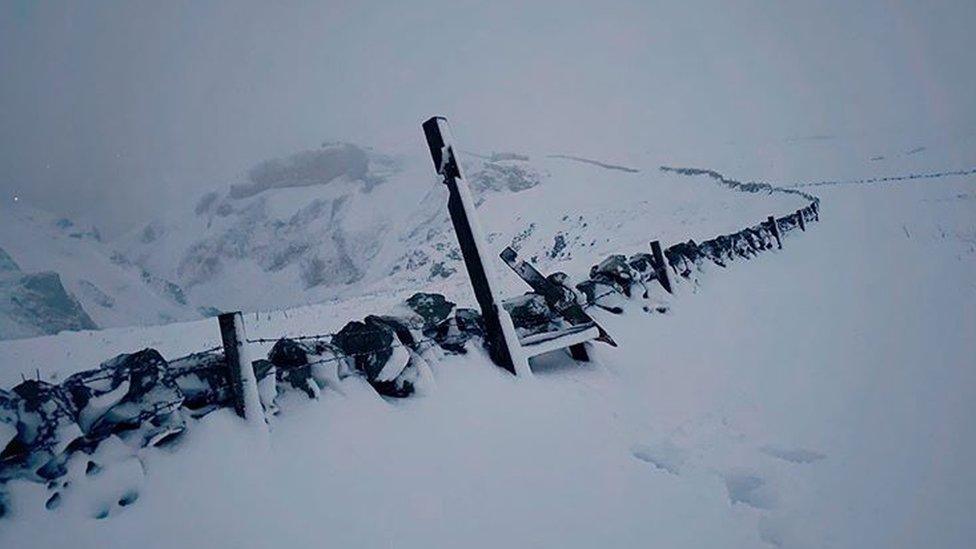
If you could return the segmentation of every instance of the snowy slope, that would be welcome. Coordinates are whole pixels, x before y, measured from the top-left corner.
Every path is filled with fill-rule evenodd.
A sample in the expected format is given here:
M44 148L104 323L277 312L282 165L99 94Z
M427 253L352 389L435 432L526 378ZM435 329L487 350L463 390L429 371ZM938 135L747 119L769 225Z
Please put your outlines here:
M594 363L581 366L559 352L535 360L535 378L516 379L492 365L478 348L465 357L444 357L434 363L435 391L405 400L384 400L354 377L314 402L294 391L281 397L268 448L256 447L228 410L213 413L196 423L173 451L153 450L67 489L57 510L43 509L48 492L43 485L13 482L8 487L14 507L0 527L1 545L109 547L138 543L147 547L387 546L748 547L967 547L975 534L972 460L976 459L974 340L976 309L976 179L971 174L887 184L831 184L807 189L820 196L822 221L785 239L784 249L724 269L709 264L694 282L680 281L673 297L656 290L649 299L669 304L669 314L648 314L636 299L621 316L595 313L621 346L594 346ZM596 160L632 172L566 158L531 155L526 163L539 175L540 184L514 192L484 192L480 210L494 250L514 243L546 273L561 269L577 277L607 253L647 251L647 241L701 240L798 208L804 201L795 195L734 192L711 178L663 172L641 158ZM380 274L403 261L394 246L375 254L376 270L323 304L246 315L249 337L271 337L337 330L349 319L388 311L416 289L443 292L463 306L474 304L464 276L430 277L432 264L452 261L442 188L429 178L413 195L417 210L430 215L397 221L398 228L420 227L396 242L428 256L386 278ZM56 381L116 354L153 346L168 358L220 344L215 320L209 319L154 327L127 327L0 342L0 386L11 387L28 371ZM727 166L750 161L730 153L713 164L690 157L660 164L716 168L729 178L793 183L955 170L970 165L963 149L932 150L932 158L872 172L870 158L825 155L816 142L806 157L783 145L797 160L764 174L759 160L739 174ZM288 187L267 191L307 203L316 187ZM527 289L499 263L505 294ZM402 159L397 173L425 173L431 168L418 155L413 169ZM108 508L108 521L90 518ZM135 493L136 505L117 505Z
M13 256L23 256L28 269L57 271L98 327L156 324L213 314L217 310L270 311L375 293L402 293L407 288L436 286L455 298L463 297L463 282L457 280L462 265L445 207L446 193L433 174L426 151L419 147L401 151L380 151L344 143L328 143L317 149L259 163L238 181L160 208L160 217L109 244L99 243L95 234L21 207L5 216L3 238ZM858 180L869 177L941 173L976 168L976 148L973 135L939 138L822 135L700 151L620 151L619 158L603 159L561 151L462 155L464 167L481 207L490 243L499 249L509 244L543 269L585 273L592 258L618 252L646 251L647 241L707 237L739 228L742 219L754 221L793 206L784 196L770 202L709 187L713 183L658 171L660 165L714 168L744 181L757 180L786 185Z
M174 209L118 242L126 257L160 277L177 281L195 306L225 310L265 311L377 292L398 292L433 285L455 286L463 265L446 209L446 191L437 180L424 150L388 155L346 144L332 145L271 162L284 167L277 186L251 182L207 193L194 205ZM655 165L624 169L560 156L499 153L489 155L465 154L462 162L486 222L487 240L499 250L510 244L545 269L585 271L593 258L613 252L645 250L650 239L702 238L740 228L742 220L759 220L771 213L805 205L801 200L778 196L763 202L752 196L725 192L705 180L694 180L660 172ZM335 168L331 153L338 147L365 157L365 166ZM318 165L307 167L317 155L328 156ZM249 193L234 192L243 185Z
M161 217L122 239L119 244L126 256L152 272L177 281L186 289L190 300L199 306L246 310L277 309L325 300L349 289L361 293L365 285L390 273L406 235L426 223L429 216L441 213L421 203L432 187L434 175L427 164L346 144L327 144L322 148L259 164L239 183L204 194L195 204L172 208ZM536 182L503 181L501 176L485 176L486 185L497 184L496 193ZM427 243L422 237L411 244L422 247ZM418 266L404 263L405 270L414 271Z
M53 272L58 274L65 290L78 300L87 315L100 327L122 326L133 324L156 324L201 317L199 313L187 305L179 287L129 264L102 241L97 229L77 226L72 222L18 203L0 205L0 246L18 266L23 273ZM31 333L0 330L0 339L50 333L62 325L46 323L43 318L38 318L29 326L22 327Z
M725 268L707 267L697 286L682 281L670 301L671 313L647 315L635 301L621 317L603 313L599 319L620 343L620 348L594 347L595 362L582 366L557 353L535 363L535 378L520 380L490 365L481 352L436 362L437 391L424 397L388 402L354 380L314 401L289 392L273 422L270 449L257 448L229 411L214 413L197 423L176 451L147 453L142 466L84 479L54 512L44 510L44 486L20 483L10 488L19 504L0 532L0 540L18 547L111 547L137 543L144 547L273 546L449 547L546 546L585 547L967 547L974 535L976 434L971 425L976 405L973 332L976 315L976 180L956 178L918 184L833 186L822 189L822 222L785 240L783 250ZM205 346L218 338L213 320L148 329L133 328L0 343L5 371L37 356L46 375L78 369L80 360L154 344L167 355ZM336 328L343 318L392 306L395 296L377 296L247 318L255 336ZM108 521L87 518L101 506L135 490L140 496L135 506L113 507ZM688 234L715 229L707 223L688 226Z

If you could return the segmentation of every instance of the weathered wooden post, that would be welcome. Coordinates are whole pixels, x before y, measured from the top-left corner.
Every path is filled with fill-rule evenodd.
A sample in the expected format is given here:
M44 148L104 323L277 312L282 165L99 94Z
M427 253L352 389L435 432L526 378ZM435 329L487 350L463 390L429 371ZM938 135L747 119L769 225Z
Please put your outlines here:
M463 177L453 149L453 140L446 118L433 116L422 125L436 171L441 176L449 192L448 208L464 261L485 325L487 347L492 360L498 365L515 374L517 368L528 372L528 363L519 351L517 335L510 317L501 304L501 298L495 287L495 276L490 264L486 260L490 257L476 213L474 202L468 185Z
M673 293L672 287L665 259L659 241L656 240L651 242L652 257L654 262L653 266L655 273L657 279L665 290L669 293Z
M770 229L773 235L776 240L778 249L782 249L781 236L777 221L775 217L771 215L768 217L767 222L770 226Z
M805 232L805 222L802 208L801 210L797 210L796 215L798 216L800 229Z
M224 351L225 361L227 366L235 412L248 423L254 425L266 426L264 413L260 400L256 379L248 351L242 312L232 312L219 315L218 319Z

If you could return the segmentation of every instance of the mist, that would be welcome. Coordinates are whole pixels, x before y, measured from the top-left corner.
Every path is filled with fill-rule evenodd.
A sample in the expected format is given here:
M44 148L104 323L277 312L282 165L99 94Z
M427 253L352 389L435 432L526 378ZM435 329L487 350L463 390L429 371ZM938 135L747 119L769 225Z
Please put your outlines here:
M976 76L972 70L974 2L831 2L817 6L766 2L657 4L650 2L436 2L163 2L3 2L0 12L0 196L97 224L109 235L119 234L180 198L239 181L245 171L259 161L338 139L423 154L419 122L436 113L453 118L468 148L480 150L535 150L615 159L652 150L660 154L723 143L880 132L935 136L963 134L976 128Z

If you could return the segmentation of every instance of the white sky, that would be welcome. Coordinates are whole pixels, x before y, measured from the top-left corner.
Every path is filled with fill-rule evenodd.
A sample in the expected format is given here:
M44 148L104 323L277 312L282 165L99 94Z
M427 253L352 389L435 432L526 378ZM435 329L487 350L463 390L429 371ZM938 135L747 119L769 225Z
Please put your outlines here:
M757 141L809 136L891 132L940 135L972 132L976 127L975 2L704 2L475 2L438 0L427 2L44 2L0 0L0 199L17 194L36 206L99 221L100 225L116 231L161 207L163 200L227 183L256 161L339 138L380 147L423 147L419 123L431 114L449 115L470 149L563 152L612 159L622 151L677 150L737 140Z

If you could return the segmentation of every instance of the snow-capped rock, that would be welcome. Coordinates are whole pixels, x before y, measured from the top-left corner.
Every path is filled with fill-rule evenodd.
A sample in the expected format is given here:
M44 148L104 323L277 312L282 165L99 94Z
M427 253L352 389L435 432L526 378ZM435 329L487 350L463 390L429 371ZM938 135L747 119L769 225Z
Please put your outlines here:
M131 263L103 241L97 229L80 227L73 222L27 206L22 203L0 205L0 339L37 336L65 330L79 330L138 324L153 324L198 318L202 315L188 305L179 287Z

